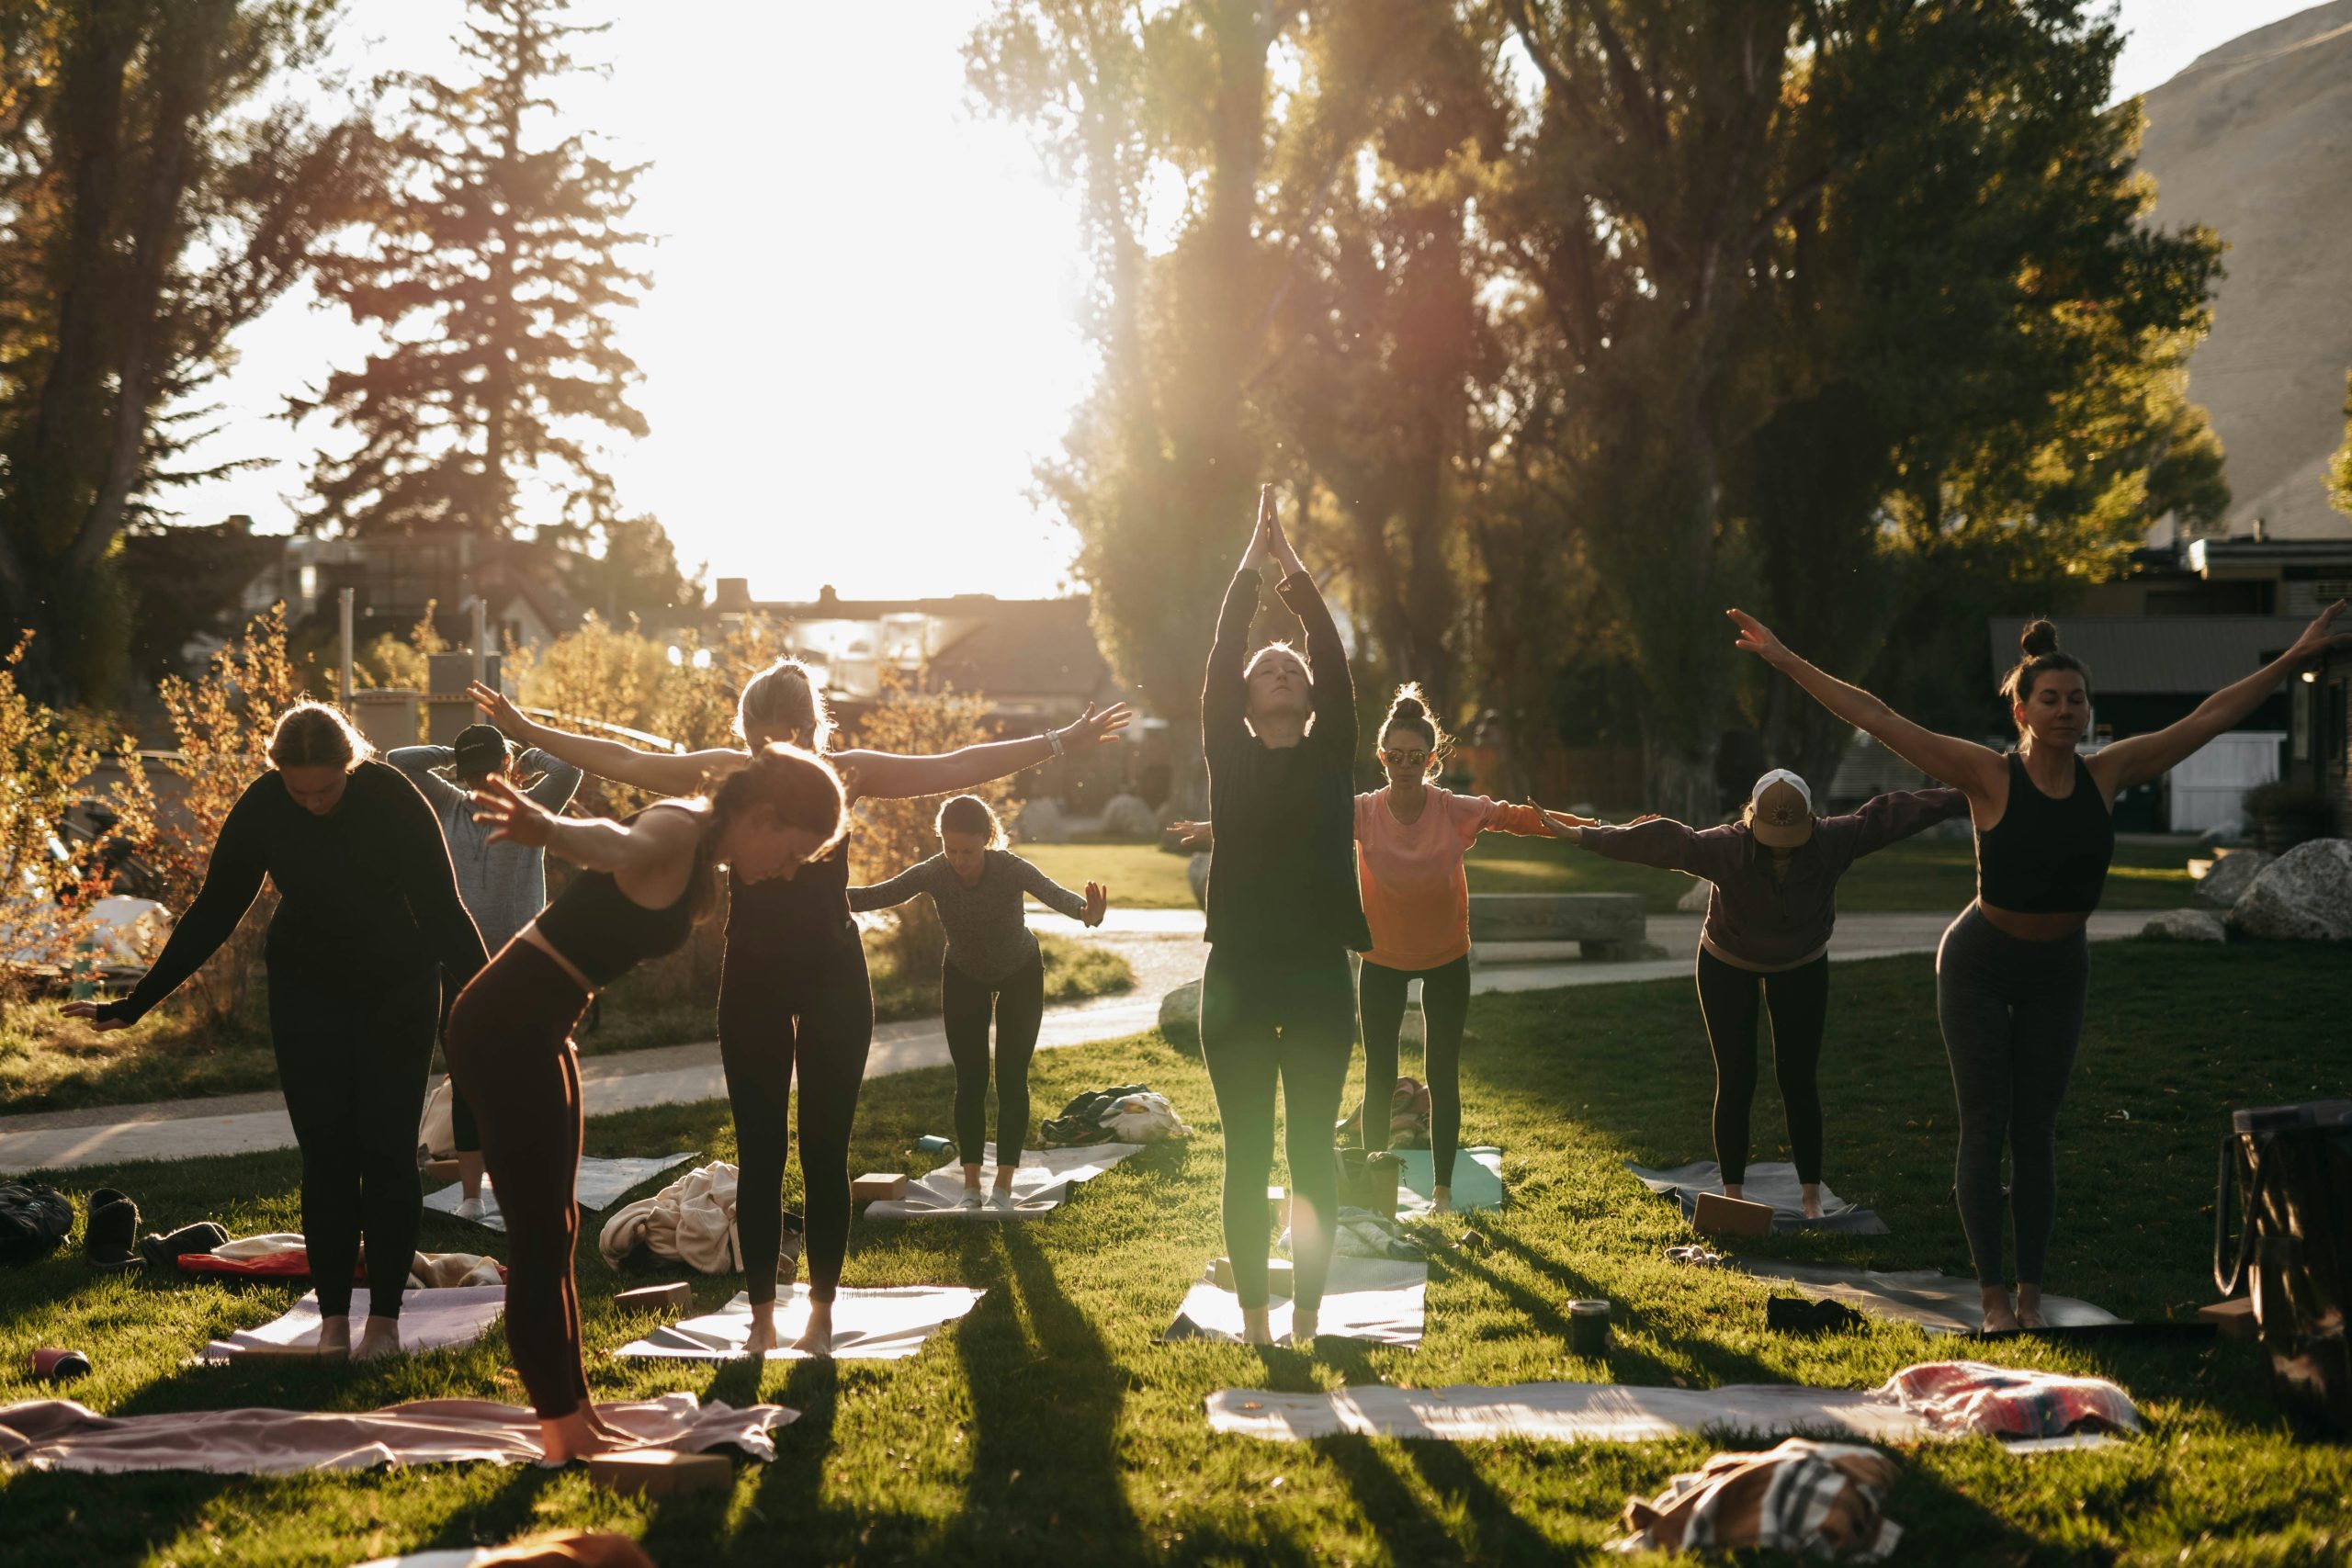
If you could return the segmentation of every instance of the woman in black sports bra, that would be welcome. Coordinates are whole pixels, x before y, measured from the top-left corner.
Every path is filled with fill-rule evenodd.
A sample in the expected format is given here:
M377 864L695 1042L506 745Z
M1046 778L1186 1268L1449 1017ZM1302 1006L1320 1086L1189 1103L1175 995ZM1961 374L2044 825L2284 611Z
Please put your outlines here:
M809 752L766 747L718 786L709 800L662 802L623 821L557 818L498 778L475 795L475 820L492 829L490 840L548 849L586 868L485 966L453 1004L445 1046L453 1077L473 1109L511 1245L504 1320L513 1359L540 1420L545 1452L558 1462L605 1450L626 1440L595 1416L584 1379L573 1261L579 1230L576 1188L583 1127L580 1075L568 1036L594 992L644 961L675 950L715 900L715 863L723 862L745 886L777 879L839 843L846 809L839 775Z
M848 905L849 857L845 840L789 874L754 885L732 878L718 1002L718 1037L739 1145L738 1233L754 1323L747 1351L759 1354L775 1346L775 1313L791 1088L797 1071L800 1089L798 1121L812 1316L796 1349L829 1354L832 1333L831 1307L845 1256L852 1211L848 1156L851 1130L873 1033L873 1006L863 946ZM1132 716L1123 703L1085 716L1060 730L923 758L864 750L831 750L832 723L804 664L783 659L752 677L741 690L736 728L745 745L678 754L650 752L535 724L493 689L476 683L470 694L486 716L506 734L594 773L662 795L689 795L745 764L751 748L783 741L827 757L844 775L849 799L919 797L956 793L1118 736Z
M2056 627L2039 619L2024 630L2020 659L2002 682L2020 739L2008 754L1912 724L1869 694L1831 677L1788 650L1766 627L1735 608L1738 645L1785 672L1830 711L1872 736L1914 766L1966 794L1976 831L1979 897L1947 930L1938 953L1938 1010L1959 1103L1960 1140L1955 1179L1957 1202L1981 1289L1987 1331L2042 1327L2041 1279L2056 1213L2055 1126L2083 1027L2088 975L2086 921L2098 902L2114 842L2110 804L2120 792L2154 779L2248 716L2297 668L2352 637L2331 630L2345 604L2324 610L2279 659L2210 697L2189 716L2158 731L2115 741L2086 759L2077 750L2091 724L2088 671L2059 648ZM2003 1280L2002 1145L2010 1149L2018 1289L2014 1303Z

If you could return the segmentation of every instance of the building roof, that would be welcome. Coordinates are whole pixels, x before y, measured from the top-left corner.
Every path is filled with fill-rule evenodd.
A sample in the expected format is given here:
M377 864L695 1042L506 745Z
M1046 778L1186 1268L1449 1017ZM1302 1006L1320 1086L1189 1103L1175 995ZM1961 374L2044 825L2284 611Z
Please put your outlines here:
M1090 602L1083 598L1037 601L998 601L978 609L968 601L955 601L955 615L970 627L932 658L930 669L933 680L963 690L1006 696L1062 696L1088 700L1101 692L1110 674L1091 626Z
M2209 694L2252 672L2294 643L2308 623L2300 617L2198 615L2074 617L2059 621L2063 647L2089 667L2094 693L2111 695ZM1995 616L1987 622L1991 665L1996 681L2018 660L2018 638L2028 616Z

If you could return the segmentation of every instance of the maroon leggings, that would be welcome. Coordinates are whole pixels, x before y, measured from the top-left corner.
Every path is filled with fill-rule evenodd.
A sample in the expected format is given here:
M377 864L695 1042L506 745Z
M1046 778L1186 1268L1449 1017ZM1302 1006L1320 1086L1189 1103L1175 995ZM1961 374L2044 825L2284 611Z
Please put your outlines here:
M547 953L519 938L509 942L458 995L451 1014L444 1048L458 1089L473 1108L487 1172L506 1226L510 1257L504 1318L513 1362L540 1418L571 1415L587 1402L574 1257L580 1228L576 1188L582 1137L582 1100L578 1065L568 1036L586 1007L586 994Z

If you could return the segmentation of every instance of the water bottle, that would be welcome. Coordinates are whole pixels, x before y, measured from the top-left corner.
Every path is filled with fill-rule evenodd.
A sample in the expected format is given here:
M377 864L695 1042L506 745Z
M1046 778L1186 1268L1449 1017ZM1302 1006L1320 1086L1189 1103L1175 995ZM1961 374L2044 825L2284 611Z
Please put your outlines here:
M915 1146L919 1152L931 1155L944 1155L956 1147L949 1138L934 1134L927 1134L918 1138Z

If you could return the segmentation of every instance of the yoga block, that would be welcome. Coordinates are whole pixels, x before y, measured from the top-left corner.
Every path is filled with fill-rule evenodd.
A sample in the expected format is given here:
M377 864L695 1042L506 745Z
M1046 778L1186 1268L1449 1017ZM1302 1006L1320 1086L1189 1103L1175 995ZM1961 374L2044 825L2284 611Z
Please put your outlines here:
M1345 1151L1341 1158L1340 1202L1344 1206L1356 1207L1394 1218L1397 1212L1403 1162L1385 1153L1357 1157L1354 1151Z
M2250 1297L2240 1297L2199 1307L2198 1314L2199 1321L2211 1325L2222 1336L2234 1338L2254 1339L2259 1337L2259 1329Z
M1697 1197L1693 1224L1696 1229L1713 1234L1750 1236L1762 1236L1771 1233L1774 1213L1769 1205L1728 1198L1718 1193L1702 1193Z
M424 1176L429 1180L435 1182L447 1182L459 1179L461 1173L459 1161L456 1158L430 1160L424 1168Z
M1293 1263L1285 1259L1270 1258L1267 1266L1269 1292L1272 1297L1289 1298L1295 1292ZM1218 1288L1230 1292L1238 1289L1229 1258L1221 1257L1213 1260L1210 1269L1210 1279Z
M592 1481L613 1490L651 1496L725 1489L731 1485L732 1467L726 1458L717 1453L686 1453L655 1449L635 1449L590 1456L587 1465Z
M692 1306L691 1286L684 1281L641 1287L616 1292L615 1303L624 1311L642 1311L663 1312L686 1310Z
M904 1200L909 1185L908 1176L897 1173L869 1173L856 1178L853 1183L852 1198L856 1201Z

